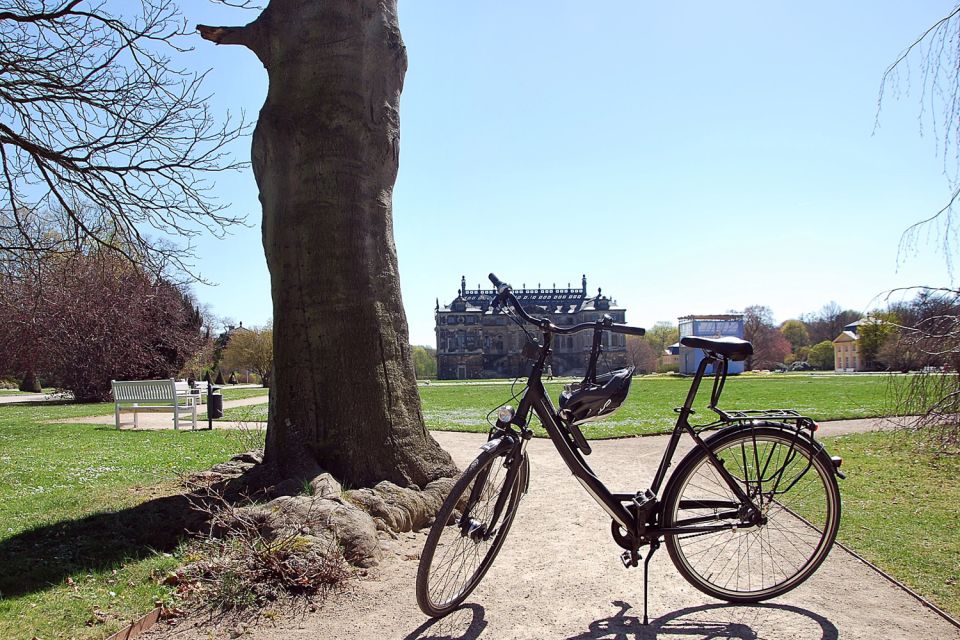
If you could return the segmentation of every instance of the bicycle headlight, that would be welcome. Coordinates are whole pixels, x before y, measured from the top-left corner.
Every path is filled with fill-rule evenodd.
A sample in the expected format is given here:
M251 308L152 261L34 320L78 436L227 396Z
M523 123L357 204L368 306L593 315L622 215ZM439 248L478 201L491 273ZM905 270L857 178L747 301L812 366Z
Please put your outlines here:
M515 411L513 407L509 405L506 405L499 408L498 413L498 421L502 423L508 423L512 421L515 415Z

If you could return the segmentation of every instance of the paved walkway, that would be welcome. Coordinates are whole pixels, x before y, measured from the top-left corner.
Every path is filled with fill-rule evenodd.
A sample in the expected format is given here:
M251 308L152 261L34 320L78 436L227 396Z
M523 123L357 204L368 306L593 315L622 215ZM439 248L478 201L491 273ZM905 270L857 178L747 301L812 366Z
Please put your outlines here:
M0 404L15 404L56 401L65 399L65 397L57 394L31 393L27 394L0 394Z
M680 577L663 550L651 561L650 626L642 626L643 576L641 569L624 569L619 560L619 548L611 541L609 517L585 494L546 439L535 439L529 446L531 465L530 493L524 498L513 528L492 569L461 610L439 621L429 621L416 606L414 592L415 573L427 531L402 534L395 540L384 540L387 552L383 563L345 591L328 597L318 611L253 625L243 637L252 640L383 640L490 639L646 640L673 638L699 640L723 638L781 640L960 639L958 630L838 546L834 548L825 563L812 578L789 594L758 606L733 606L714 600L694 589ZM594 441L590 462L597 474L617 490L645 487L656 468L666 436ZM167 640L199 640L226 637L230 627L214 630L215 623L205 618L187 620L173 629L158 627L147 636ZM469 463L485 440L484 434L435 432L434 436L461 466ZM838 433L880 426L877 421L846 421L824 426L823 433Z
M845 434L894 428L895 424L888 418L866 418L864 419L842 420L821 422L818 436L841 435ZM139 430L160 430L173 428L172 414L160 413L143 413L138 416ZM107 415L57 420L58 423L74 423L114 425L114 415L111 413ZM239 407L260 405L269 401L267 395L223 402L225 409ZM248 428L255 425L265 426L265 423L246 421L214 421L214 429L225 429ZM121 428L132 428L132 415L128 412L121 414ZM206 411L206 405L198 405L198 415ZM198 428L206 428L207 420L198 421Z
M173 429L173 413L159 413L143 412L138 415L138 430L156 430ZM115 426L115 418L112 412L106 415L54 420L58 423L73 423L106 425ZM268 402L268 396L264 395L235 400L224 401L224 409L248 406L261 405ZM259 425L265 427L265 423L235 421L214 421L213 426L217 429L241 429ZM133 415L130 411L121 412L121 429L133 429ZM182 429L190 430L190 420L181 414L180 423ZM197 429L207 428L208 421L197 419ZM206 412L208 407L204 404L199 404L197 411L198 416Z

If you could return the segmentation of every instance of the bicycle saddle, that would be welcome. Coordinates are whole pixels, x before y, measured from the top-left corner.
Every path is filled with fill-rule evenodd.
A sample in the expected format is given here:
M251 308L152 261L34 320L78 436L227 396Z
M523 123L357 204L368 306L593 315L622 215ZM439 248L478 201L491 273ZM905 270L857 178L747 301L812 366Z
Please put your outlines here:
M680 339L680 344L686 346L696 348L701 348L718 354L728 358L734 361L741 361L753 354L753 345L748 341L734 337L710 338L691 336L687 336Z

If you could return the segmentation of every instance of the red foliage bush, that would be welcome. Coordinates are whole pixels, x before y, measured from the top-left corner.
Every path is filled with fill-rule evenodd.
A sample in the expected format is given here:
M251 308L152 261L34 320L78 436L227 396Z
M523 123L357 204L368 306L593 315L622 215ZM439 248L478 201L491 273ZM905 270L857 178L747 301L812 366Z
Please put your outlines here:
M203 344L200 315L187 294L165 279L151 276L122 258L108 255L80 253L47 258L36 276L14 278L0 290L0 315L7 320L0 329L0 360L9 359L17 368L35 370L44 381L71 391L78 402L103 401L109 399L111 379L159 379L172 377Z

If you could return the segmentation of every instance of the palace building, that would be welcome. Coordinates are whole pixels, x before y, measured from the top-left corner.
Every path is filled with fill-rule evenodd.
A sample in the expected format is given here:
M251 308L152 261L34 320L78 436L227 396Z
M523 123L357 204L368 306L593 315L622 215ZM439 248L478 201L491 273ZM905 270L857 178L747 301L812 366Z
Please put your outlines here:
M504 378L529 375L530 362L521 353L527 338L522 329L501 311L494 312L491 305L496 293L492 288L468 290L463 276L457 297L447 306L436 305L436 328L438 379ZM560 327L594 321L608 314L615 323L625 323L625 310L598 289L596 296L587 297L587 276L583 275L581 288L525 288L514 289L513 293L527 312L536 317L545 317ZM554 375L584 376L592 341L593 331L585 331L574 335L555 337L551 359L548 363ZM602 337L603 353L597 366L600 371L627 366L626 335L604 332ZM536 328L528 325L526 330L539 339L540 335Z

